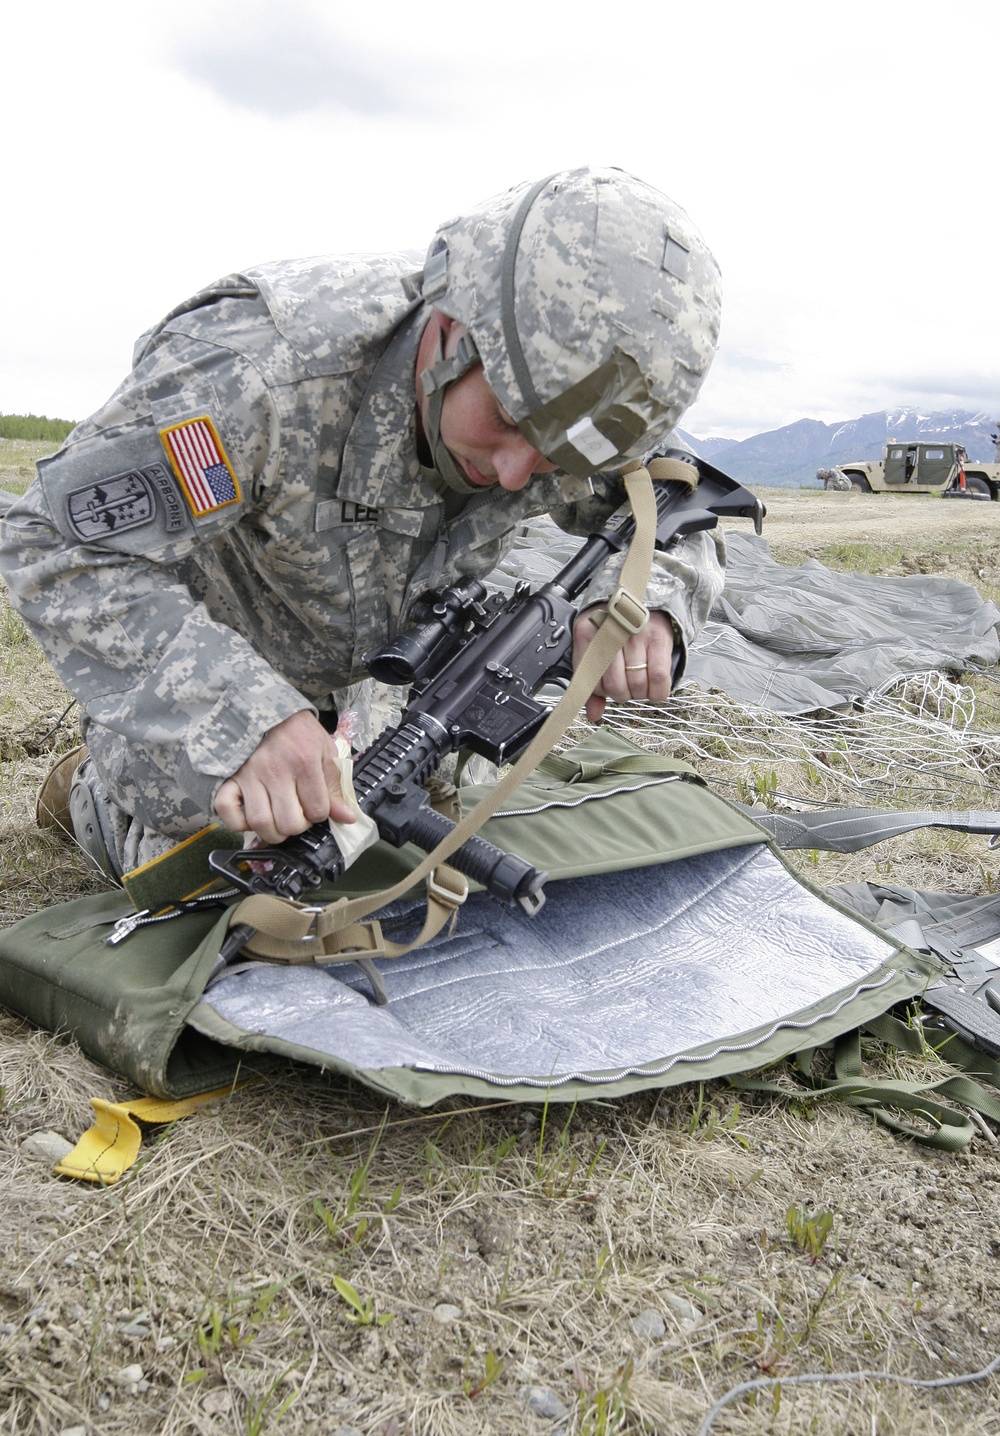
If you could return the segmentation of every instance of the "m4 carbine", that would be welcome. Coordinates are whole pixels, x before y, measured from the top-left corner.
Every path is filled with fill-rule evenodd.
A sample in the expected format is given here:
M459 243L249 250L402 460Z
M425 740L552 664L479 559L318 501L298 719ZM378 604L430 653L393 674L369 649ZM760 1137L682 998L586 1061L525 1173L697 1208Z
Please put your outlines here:
M382 682L410 686L409 700L398 725L385 731L355 762L352 778L360 808L374 819L381 837L397 847L411 841L429 853L456 825L432 808L423 784L447 754L466 749L500 765L516 758L528 745L550 710L532 696L546 684L566 684L571 676L573 625L578 613L574 603L610 555L627 547L636 525L627 505L591 536L553 579L531 593L528 582L519 582L511 595L492 594L475 578L423 596L412 609L415 626L364 656L371 675ZM273 847L211 853L210 866L248 893L265 892L292 899L342 875L345 861L328 822L321 822ZM709 464L675 449L660 456L693 464L698 472L697 488L676 481L654 482L657 510L656 547L662 550L681 536L715 527L720 516L750 517L759 533L765 509L756 497ZM474 834L448 858L449 865L482 884L492 895L534 914L543 905L546 874ZM250 935L249 930L233 929L227 959Z

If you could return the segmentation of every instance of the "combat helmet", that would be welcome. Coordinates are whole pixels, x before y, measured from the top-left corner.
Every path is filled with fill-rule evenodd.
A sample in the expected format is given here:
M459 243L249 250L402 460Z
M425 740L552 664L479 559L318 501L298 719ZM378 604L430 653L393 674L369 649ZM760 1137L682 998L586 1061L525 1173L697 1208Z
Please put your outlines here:
M454 356L434 362L421 376L428 399L428 436L439 472L457 489L472 491L439 438L441 408L447 388L480 361L488 384L531 445L566 472L583 478L639 455L674 425L696 396L716 349L721 307L720 275L714 258L685 212L661 193L622 170L581 168L515 187L443 225L431 242L419 284L424 301L462 324L468 331Z

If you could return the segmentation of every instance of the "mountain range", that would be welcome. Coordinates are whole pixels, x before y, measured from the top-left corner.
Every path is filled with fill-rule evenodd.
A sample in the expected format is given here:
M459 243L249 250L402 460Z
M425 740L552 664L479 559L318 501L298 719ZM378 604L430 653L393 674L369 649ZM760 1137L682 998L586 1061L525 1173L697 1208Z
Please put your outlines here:
M778 487L815 486L817 468L829 468L845 462L880 458L888 440L902 441L939 439L964 445L971 460L994 461L995 447L991 435L998 433L998 420L984 411L953 410L922 415L916 408L900 407L833 424L806 419L739 441L717 438L696 438L677 428L674 435L697 456L716 464L732 477L745 484Z

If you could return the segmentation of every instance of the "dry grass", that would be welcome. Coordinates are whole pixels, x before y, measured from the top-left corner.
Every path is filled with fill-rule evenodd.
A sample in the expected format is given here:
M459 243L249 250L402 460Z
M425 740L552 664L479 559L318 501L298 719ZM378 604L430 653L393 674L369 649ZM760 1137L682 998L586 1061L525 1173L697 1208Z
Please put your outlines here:
M4 438L0 435L0 489L22 494L33 480L37 461L56 451L58 445L52 443Z
M761 1376L875 1367L932 1378L985 1363L996 1347L996 1161L988 1151L945 1160L907 1147L842 1111L796 1110L695 1088L546 1114L510 1106L411 1117L308 1070L287 1071L170 1130L124 1183L108 1192L70 1188L17 1156L17 1141L30 1130L79 1122L87 1094L113 1087L72 1049L7 1022L2 1046L14 1055L7 1101L3 1217L8 1412L0 1431L58 1431L87 1418L98 1432L302 1431L511 1432L548 1429L523 1411L520 1390L531 1383L554 1389L569 1411L563 1429L582 1432L693 1431L712 1400L734 1383ZM720 1431L877 1431L997 1431L988 1387L934 1396L870 1384L856 1389L805 1388L750 1408L735 1406L718 1421ZM333 1283L345 1278L372 1308L369 1325L356 1324ZM635 1317L654 1309L665 1327L652 1341L632 1329ZM817 1254L803 1235L824 1211L834 1220ZM116 1378L137 1363L149 1388L128 1390Z
M0 1434L38 1436L84 1427L89 1436L357 1432L364 1436L502 1436L561 1431L570 1436L695 1432L714 1401L737 1382L867 1368L928 1379L983 1367L1000 1349L1000 1161L986 1136L950 1158L902 1143L847 1109L741 1093L719 1083L548 1110L508 1104L449 1105L418 1116L311 1068L285 1068L175 1126L148 1133L141 1161L119 1186L105 1190L65 1183L21 1150L25 1137L50 1128L74 1140L87 1123L88 1097L130 1095L73 1045L0 1014L3 1109L0 1119ZM66 726L49 732L67 700L8 610L0 608L0 813L5 921L93 882L68 848L33 828L34 787L54 753L74 740ZM888 1384L782 1387L734 1403L715 1419L713 1433L1000 1434L996 1378L957 1390L926 1392ZM911 842L906 873L975 885L982 841L935 839L927 850ZM548 1387L566 1414L547 1420L525 1409L523 1391ZM720 779L737 784L740 760L716 757ZM780 776L781 788L811 783L792 763ZM851 859L873 876L888 857ZM651 1336L632 1326L643 1313L656 1313ZM865 1059L884 1071L889 1059L871 1047Z

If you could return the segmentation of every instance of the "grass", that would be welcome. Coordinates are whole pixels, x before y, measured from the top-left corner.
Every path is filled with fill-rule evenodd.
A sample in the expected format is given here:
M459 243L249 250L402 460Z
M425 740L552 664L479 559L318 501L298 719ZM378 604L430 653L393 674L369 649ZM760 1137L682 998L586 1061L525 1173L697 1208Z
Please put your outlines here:
M369 1126L381 1111L369 1094L338 1090L312 1072L288 1072L248 1100L224 1103L212 1121L182 1123L135 1177L116 1192L50 1190L38 1231L21 1234L16 1262L21 1293L7 1354L14 1372L31 1356L34 1388L50 1387L53 1401L98 1413L101 1392L111 1391L118 1422L97 1429L186 1431L212 1411L243 1431L284 1407L278 1431L335 1429L341 1419L372 1431L511 1431L524 1430L520 1389L542 1383L557 1393L579 1432L689 1429L706 1404L699 1371L717 1392L744 1375L840 1366L902 1348L904 1370L923 1356L912 1326L930 1342L933 1318L914 1311L915 1291L936 1291L929 1273L891 1266L871 1282L863 1253L873 1216L843 1185L843 1170L857 1161L858 1134L832 1113L800 1123L759 1110L745 1113L746 1149L691 1133L690 1094L653 1095L578 1114L574 1126L613 1154L573 1198L554 1202L526 1182L537 1162L538 1130L517 1107L454 1114L438 1143L459 1175L478 1151L517 1139L501 1160L480 1170L477 1194L427 1183L420 1119L397 1128L372 1159L373 1138L349 1136L350 1121ZM352 1149L350 1167L368 1165L370 1229L363 1243L341 1247L305 1216L312 1192L339 1186L315 1138L333 1132ZM861 1176L868 1161L889 1190L878 1214L882 1234L917 1213L904 1194L917 1188L925 1204L928 1164L891 1139L861 1140ZM896 1430L891 1403L871 1394L843 1399L838 1430L880 1409L880 1430ZM636 1336L630 1323L650 1306L662 1311L666 1334L654 1343ZM150 1389L124 1397L114 1385L116 1373L136 1361ZM41 1336L17 1318L28 1302L48 1305ZM85 1352L78 1375L50 1358L71 1343ZM810 1421L828 1406L813 1392L794 1399ZM837 1251L821 1233L825 1214L838 1222ZM19 1187L44 1185L43 1175L21 1167ZM736 1430L770 1429L745 1411ZM783 1155L767 1153L783 1126ZM460 1312L445 1322L435 1314L443 1304ZM388 1216L383 1213L397 1187L403 1196Z
M1000 1348L1000 1166L986 1135L955 1157L905 1144L846 1108L702 1084L577 1105L451 1102L415 1115L337 1077L290 1064L176 1125L148 1132L139 1165L110 1190L64 1183L21 1150L27 1135L52 1129L73 1140L88 1122L88 1098L129 1096L124 1084L86 1059L76 1046L0 1011L0 1436L48 1436L80 1424L98 1436L265 1436L358 1431L364 1436L604 1436L694 1433L714 1401L739 1382L865 1368L930 1378L982 1367ZM75 740L71 722L53 727L67 699L17 619L0 603L0 847L2 919L97 885L70 849L33 827L34 788L54 754ZM774 1388L736 1401L714 1422L713 1433L998 1434L997 1380L948 1392L923 1392L882 1384ZM845 792L853 728L837 721L796 759L730 764L723 754L703 764L724 781L743 771L746 796L781 806L783 792ZM920 834L879 856L836 860L874 875L880 863L938 886L981 883L982 841ZM944 1071L940 1056L900 1057L866 1042L865 1070L908 1078ZM525 1409L528 1388L545 1388L566 1414L549 1421ZM998 730L996 690L983 678L979 719ZM662 1322L662 1336L637 1319L653 1312Z
M983 597L1000 605L1000 574L997 567L997 543L990 532L980 537L958 541L911 544L882 539L876 540L854 539L841 541L785 543L774 547L774 555L782 563L796 564L811 558L836 571L904 577L917 574L938 574L959 579L976 587ZM891 531L891 513L887 518L887 529Z
M908 552L902 545L891 545L885 549L873 544L856 541L823 545L819 557L824 565L837 571L858 572L872 574L891 572L901 565Z
M51 441L44 441L7 438L0 435L0 488L16 494L23 494L35 477L35 464L42 458L56 451L58 444Z

